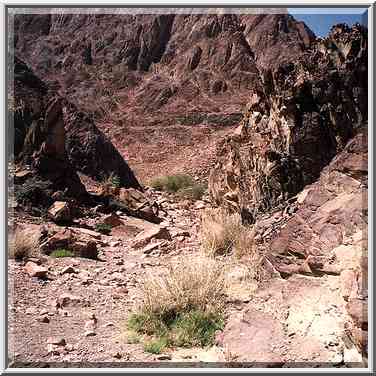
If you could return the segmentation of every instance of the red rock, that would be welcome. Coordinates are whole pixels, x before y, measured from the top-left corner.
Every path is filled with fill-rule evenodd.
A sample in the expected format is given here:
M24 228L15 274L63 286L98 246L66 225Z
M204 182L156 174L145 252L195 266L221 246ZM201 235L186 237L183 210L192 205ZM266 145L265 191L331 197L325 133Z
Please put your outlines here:
M44 267L38 265L34 263L29 261L30 262L27 262L25 266L25 270L29 275L31 277L45 278L47 274L48 270Z

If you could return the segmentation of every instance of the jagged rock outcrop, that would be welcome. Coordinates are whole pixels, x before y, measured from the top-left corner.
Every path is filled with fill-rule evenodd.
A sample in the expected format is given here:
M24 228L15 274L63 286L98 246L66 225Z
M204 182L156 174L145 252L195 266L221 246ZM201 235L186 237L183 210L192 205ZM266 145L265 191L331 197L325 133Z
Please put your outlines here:
M244 34L249 45L254 52L257 64L262 70L278 66L285 62L289 62L298 57L305 51L309 50L316 39L314 33L302 22L296 21L292 16L284 14L261 14L259 15L242 15L241 20L244 27Z
M298 61L288 63L262 73L263 90L250 90L250 99L240 126L232 136L224 140L218 151L218 160L209 178L209 188L213 201L232 210L242 212L244 218L252 222L257 215L281 204L299 192L304 186L313 182L318 178L321 171L367 120L367 31L359 25L349 28L344 25L340 25L333 28L327 39L317 41L313 51L302 55Z
M80 111L76 106L65 100L66 147L70 161L77 170L89 176L98 181L108 178L111 174L117 177L121 186L127 188L134 188L142 191L142 188L135 176L133 172L118 151L110 141L96 126L92 116L87 113Z
M51 191L62 191L69 197L84 198L87 194L76 172L81 171L99 180L106 178L111 174L117 175L122 186L127 187L141 188L133 173L118 152L111 143L96 127L92 119L86 114L81 112L72 104L55 94L20 60L15 56L14 61L14 89L11 116L11 126L14 125L14 155L16 162L24 166L30 166L35 173L44 180L52 183Z
M22 61L15 57L14 66L13 104L11 110L11 119L13 118L15 132L15 145L14 154L16 162L23 166L30 166L32 173L22 185L32 187L35 182L35 178L39 177L45 183L40 190L63 191L70 197L84 199L87 193L74 169L69 162L65 147L65 133L61 98L47 95L47 88ZM18 190L22 193L22 187ZM48 205L49 201L43 204Z

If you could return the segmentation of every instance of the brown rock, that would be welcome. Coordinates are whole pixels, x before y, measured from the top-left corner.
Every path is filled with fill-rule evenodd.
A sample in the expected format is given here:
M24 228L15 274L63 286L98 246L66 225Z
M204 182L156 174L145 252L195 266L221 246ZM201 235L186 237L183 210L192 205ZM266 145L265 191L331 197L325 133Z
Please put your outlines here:
M102 220L103 223L111 225L113 227L115 227L123 224L123 223L119 216L114 213L112 213L110 214L105 216Z
M51 219L55 222L68 222L72 220L72 217L71 210L68 203L63 201L56 201L48 210L48 214Z
M363 330L368 330L368 305L366 300L355 299L351 299L346 305L346 308L349 314L357 327L362 329Z
M97 243L95 241L77 240L71 245L71 248L76 256L78 257L82 257L92 259L97 259L98 255Z
M71 306L76 306L84 302L83 301L79 296L77 296L65 293L58 297L57 302L58 306L62 307Z
M34 263L29 261L30 262L27 262L25 266L25 270L29 275L31 277L45 278L47 274L48 270L45 268Z
M61 274L66 274L77 273L77 272L72 266L68 266L64 268L61 272Z
M172 240L171 236L168 230L164 227L161 227L156 225L155 226L138 234L133 241L132 246L135 248L140 248L145 246L153 239L159 239Z
M344 300L348 301L350 296L353 294L353 290L358 288L357 287L356 278L356 273L352 270L345 270L340 273L341 290L341 294ZM355 293L357 292L356 290Z
M50 344L60 346L65 346L66 344L66 342L64 338L62 337L49 337L47 340L47 344Z

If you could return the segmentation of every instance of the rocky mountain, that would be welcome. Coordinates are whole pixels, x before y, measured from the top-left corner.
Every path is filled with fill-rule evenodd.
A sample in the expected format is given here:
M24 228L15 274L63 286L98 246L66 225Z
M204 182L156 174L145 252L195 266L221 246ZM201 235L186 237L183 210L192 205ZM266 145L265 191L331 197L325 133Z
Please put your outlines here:
M198 15L186 14L147 15L103 14L60 14L29 15L15 14L14 19L14 47L17 54L29 64L43 79L51 81L61 94L79 104L80 108L95 114L98 126L106 133L123 155L127 157L141 178L150 177L150 171L156 170L155 160L165 164L166 168L174 170L175 166L169 163L171 155L188 169L200 170L207 174L214 152L202 134L221 134L240 121L244 105L248 100L250 90L263 90L259 71L279 64L283 61L292 61L304 51L309 50L315 36L305 25L286 14L252 15L247 16L219 14ZM191 148L199 143L204 146L187 160ZM203 130L196 134L198 125ZM166 151L165 155L160 153L160 149Z
M30 337L31 350L20 355L21 361L120 361L182 361L241 362L255 366L296 366L299 362L337 367L365 366L368 354L367 196L368 192L368 33L365 26L336 24L325 39L317 38L309 28L282 10L277 14L184 14L96 13L88 14L16 14L10 18L15 30L11 40L14 84L10 89L9 114L14 131L15 190L18 209L25 209L24 198L33 200L32 219L21 210L11 214L18 231L32 230L37 236L38 257L25 256L11 264L15 302L12 306L13 349L24 348L24 338ZM141 298L141 278L166 277L173 266L202 260L208 265L205 235L211 239L209 257L223 271L226 282L222 294L225 313L222 326L213 332L212 348L187 354L179 347L146 355L149 342L143 347L120 328ZM162 185L151 188L148 179L175 173L189 174L190 189L207 190L199 199L170 192ZM47 356L44 337L53 333L69 338L47 338ZM154 339L148 331L137 341ZM31 300L24 299L28 290L34 293ZM30 316L37 319L31 325L25 324ZM88 321L84 323L89 307L92 312ZM61 260L53 255L65 251ZM164 285L155 283L150 291ZM223 240L224 246L214 247Z

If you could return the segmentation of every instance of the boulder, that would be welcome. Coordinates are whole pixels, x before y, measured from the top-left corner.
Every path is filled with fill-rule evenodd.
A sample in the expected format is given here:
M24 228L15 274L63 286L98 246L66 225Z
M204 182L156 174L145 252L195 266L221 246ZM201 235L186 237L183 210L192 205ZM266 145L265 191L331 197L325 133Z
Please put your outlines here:
M167 228L156 225L152 227L143 231L137 235L134 239L131 245L135 248L140 248L144 247L153 239L157 239L172 240L171 236Z
M48 272L47 268L40 266L33 262L29 261L28 261L25 266L25 270L29 275L31 277L44 278L47 276L47 272Z
M112 214L107 215L102 218L102 223L110 225L113 227L115 227L123 224L122 220L120 218L117 214L114 213L110 213Z
M98 255L97 239L100 234L93 231L84 229L76 228L66 228L59 231L55 234L42 243L40 247L41 251L48 254L60 248L70 250L73 252L75 257L81 257L93 259L96 259Z
M68 203L66 202L60 201L56 201L48 210L48 214L51 219L55 222L57 223L62 222L68 222L72 220L72 215L70 207Z

